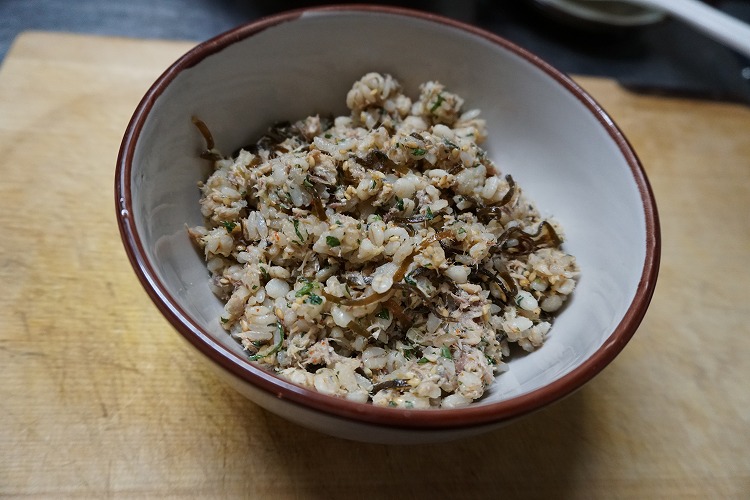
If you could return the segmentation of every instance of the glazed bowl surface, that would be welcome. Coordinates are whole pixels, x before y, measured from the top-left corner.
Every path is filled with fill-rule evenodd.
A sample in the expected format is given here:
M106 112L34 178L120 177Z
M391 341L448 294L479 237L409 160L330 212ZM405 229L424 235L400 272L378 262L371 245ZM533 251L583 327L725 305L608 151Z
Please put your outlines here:
M601 107L572 80L532 54L492 34L449 19L410 10L369 6L339 6L289 12L242 26L196 46L167 69L150 88L135 111L124 136L117 163L115 185L118 224L129 260L148 294L179 334L231 385L264 408L310 428L349 439L380 442L409 443L444 440L485 432L530 413L573 393L602 370L626 345L644 316L655 287L660 253L658 218L654 198L642 166L625 137ZM202 224L197 183L206 178L209 166L196 154L205 146L190 119L196 115L209 124L219 150L229 152L258 139L273 122L300 119L312 114L348 114L343 97L353 82L370 70L392 74L402 83L408 95L418 95L418 84L435 79L466 99L466 108L480 108L490 134L483 146L502 172L511 174L545 215L553 215L566 231L565 250L576 256L581 271L574 297L556 320L545 345L533 353L511 359L509 371L498 376L483 398L467 407L455 409L405 410L352 402L296 386L255 365L218 322L223 306L209 288L205 263L188 238L186 227Z

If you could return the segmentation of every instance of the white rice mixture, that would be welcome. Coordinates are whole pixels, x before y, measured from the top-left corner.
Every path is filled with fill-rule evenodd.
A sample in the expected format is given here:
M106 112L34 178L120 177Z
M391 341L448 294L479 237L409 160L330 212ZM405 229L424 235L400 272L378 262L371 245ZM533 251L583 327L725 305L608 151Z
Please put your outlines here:
M220 322L257 362L294 383L355 401L402 408L462 407L481 397L498 373L505 371L510 343L530 352L542 345L550 330L552 318L575 288L576 260L560 249L561 231L554 221L543 219L510 176L503 175L478 145L488 135L478 110L462 111L463 99L434 81L421 84L419 99L411 100L392 76L370 72L355 83L345 98L351 115L327 119L314 115L292 124L276 124L258 143L229 158L220 157L204 123L194 120L208 142L204 157L215 159L215 171L202 186L201 208L206 225L188 229L193 240L204 251L213 291L226 303Z

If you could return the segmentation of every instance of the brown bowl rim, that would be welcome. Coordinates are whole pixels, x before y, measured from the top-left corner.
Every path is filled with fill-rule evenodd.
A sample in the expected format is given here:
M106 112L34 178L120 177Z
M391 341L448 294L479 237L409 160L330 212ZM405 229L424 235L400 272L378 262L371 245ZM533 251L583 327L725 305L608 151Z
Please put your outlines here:
M315 411L342 419L384 427L415 430L420 429L456 429L491 425L509 421L530 413L573 393L596 375L617 356L632 337L643 318L653 295L659 268L661 243L659 220L652 189L639 159L624 135L598 103L571 79L535 55L499 36L471 25L435 14L400 7L354 4L298 9L270 16L239 26L195 46L164 71L146 93L135 110L125 132L117 159L115 181L115 201L118 226L128 258L142 285L159 310L179 333L209 359L236 377L273 396ZM477 404L455 409L407 410L352 402L295 385L224 349L181 308L158 277L147 257L135 227L131 194L131 169L136 144L145 120L158 97L180 72L195 65L208 56L275 25L295 20L305 14L337 13L342 11L403 16L436 23L481 37L527 60L545 72L577 98L596 118L616 143L629 166L642 200L646 231L646 251L643 270L633 299L623 318L601 347L579 366L550 384L530 392L497 403Z

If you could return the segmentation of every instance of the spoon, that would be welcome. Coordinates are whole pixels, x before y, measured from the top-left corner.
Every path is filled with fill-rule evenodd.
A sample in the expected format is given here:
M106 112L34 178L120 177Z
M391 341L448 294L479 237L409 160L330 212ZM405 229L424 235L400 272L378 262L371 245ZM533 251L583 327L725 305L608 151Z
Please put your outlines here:
M750 25L726 14L698 0L577 0L573 2L583 7L587 4L635 4L665 12L683 20L705 34L745 55L750 58Z

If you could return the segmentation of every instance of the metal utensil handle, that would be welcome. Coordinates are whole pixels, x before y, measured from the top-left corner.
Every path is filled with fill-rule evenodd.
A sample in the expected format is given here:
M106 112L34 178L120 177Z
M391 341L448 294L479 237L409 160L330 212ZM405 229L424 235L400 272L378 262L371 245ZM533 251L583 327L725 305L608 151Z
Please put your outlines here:
M655 8L677 17L720 42L750 57L750 25L743 22L716 9L698 0L626 0L629 2Z

